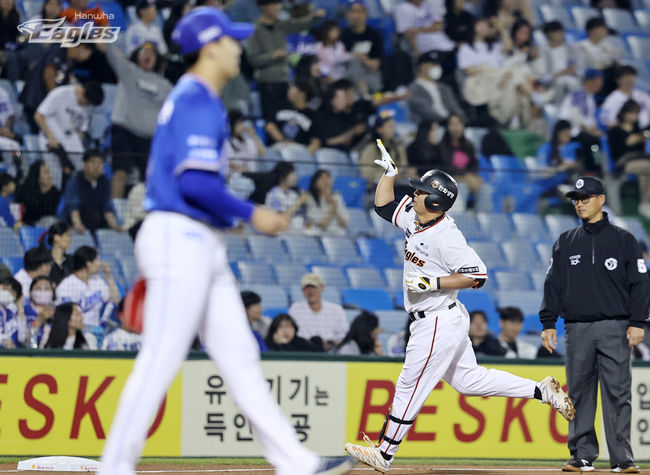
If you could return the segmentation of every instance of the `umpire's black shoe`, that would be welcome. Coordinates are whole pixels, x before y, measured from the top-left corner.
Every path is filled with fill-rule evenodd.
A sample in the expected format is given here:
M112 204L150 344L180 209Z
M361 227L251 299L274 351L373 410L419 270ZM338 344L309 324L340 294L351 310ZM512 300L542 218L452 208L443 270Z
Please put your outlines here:
M612 467L612 472L619 473L640 473L640 471L639 467L634 464L634 462L625 462L625 463Z
M585 472L594 471L594 467L593 467L592 463L584 459L576 460L571 459L562 466L562 471L573 472Z

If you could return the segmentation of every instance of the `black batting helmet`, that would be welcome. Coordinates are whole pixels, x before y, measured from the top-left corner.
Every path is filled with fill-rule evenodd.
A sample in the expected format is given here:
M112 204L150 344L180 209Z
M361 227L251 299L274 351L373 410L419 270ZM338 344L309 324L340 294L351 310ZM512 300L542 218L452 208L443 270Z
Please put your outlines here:
M446 211L452 207L457 197L458 193L457 182L448 174L440 170L430 170L419 179L409 178L410 185L416 189L429 195L425 198L425 204L426 208L433 212L442 211Z

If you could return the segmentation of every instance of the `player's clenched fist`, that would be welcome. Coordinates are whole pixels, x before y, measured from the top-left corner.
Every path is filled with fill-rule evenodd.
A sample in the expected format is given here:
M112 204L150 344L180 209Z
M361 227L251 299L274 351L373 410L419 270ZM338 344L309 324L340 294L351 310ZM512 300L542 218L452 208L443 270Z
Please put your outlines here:
M289 228L290 222L290 218L284 215L264 207L258 206L255 209L251 218L251 223L254 228L259 231L266 234L276 234L280 232L285 231Z
M424 275L416 275L414 276L407 277L406 283L409 290L413 292L420 293L438 290L438 280Z
M374 163L381 167L385 170L385 175L391 177L398 175L398 169L394 162L392 158L385 148L381 140L377 138L377 145L380 150L381 154L381 159L373 161Z

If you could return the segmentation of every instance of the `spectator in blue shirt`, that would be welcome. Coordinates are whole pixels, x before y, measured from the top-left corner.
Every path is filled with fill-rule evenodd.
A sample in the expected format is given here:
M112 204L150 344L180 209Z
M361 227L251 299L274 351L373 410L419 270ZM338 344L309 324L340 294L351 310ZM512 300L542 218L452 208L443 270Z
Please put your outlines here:
M12 196L16 188L15 180L9 173L0 173L0 218L4 219L4 224L8 227L13 228L16 222L11 213L9 205L12 201Z
M83 234L87 229L92 232L102 228L110 228L120 232L122 231L117 221L114 208L111 199L111 189L110 182L104 174L104 157L101 152L94 150L84 152L83 161L83 169L71 178L66 186L63 201L63 208L60 214L61 220L71 223L76 233Z

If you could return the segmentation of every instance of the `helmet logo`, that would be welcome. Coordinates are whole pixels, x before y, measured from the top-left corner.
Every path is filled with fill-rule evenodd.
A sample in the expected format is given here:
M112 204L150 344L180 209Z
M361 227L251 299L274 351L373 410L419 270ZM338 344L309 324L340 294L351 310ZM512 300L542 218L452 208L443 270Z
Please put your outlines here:
M431 187L434 189L439 191L448 197L452 199L455 197L455 193L454 193L441 184L436 180L435 179L432 183L431 181Z

